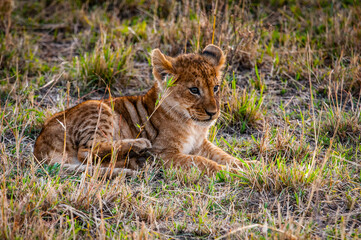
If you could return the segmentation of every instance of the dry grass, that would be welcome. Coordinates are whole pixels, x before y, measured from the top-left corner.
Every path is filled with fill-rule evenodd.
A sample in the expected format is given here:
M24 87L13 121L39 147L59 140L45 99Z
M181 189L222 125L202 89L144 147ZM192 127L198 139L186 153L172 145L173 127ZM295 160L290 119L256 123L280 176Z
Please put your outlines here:
M361 230L360 96L361 8L359 1L257 1L220 1L216 4L208 1L126 1L120 0L88 1L5 0L0 2L0 239L62 239L66 238L133 239L175 238L180 239L269 239L359 239ZM144 92L152 83L149 51L157 47L169 55L199 51L213 40L219 45L227 52L227 66L224 71L222 117L212 129L210 139L249 165L244 173L221 172L212 178L205 177L198 169L187 170L166 169L150 161L138 176L130 178L120 176L112 180L86 175L65 175L59 165L49 166L36 162L32 155L33 144L46 117L86 99L105 97L109 89L114 96Z

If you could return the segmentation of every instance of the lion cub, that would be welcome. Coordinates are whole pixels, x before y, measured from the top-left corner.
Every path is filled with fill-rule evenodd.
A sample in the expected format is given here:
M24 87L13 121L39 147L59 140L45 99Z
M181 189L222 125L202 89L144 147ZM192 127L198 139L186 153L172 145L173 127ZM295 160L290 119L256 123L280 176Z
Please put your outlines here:
M117 169L127 168L136 169L139 164L136 159L148 150L163 159L166 166L188 168L195 166L210 175L222 169L223 165L240 163L237 159L231 156L207 140L208 130L220 115L220 72L225 61L225 57L221 49L214 45L208 45L201 54L184 54L174 58L163 55L159 49L152 50L152 59L153 73L156 80L155 84L145 95L120 97L107 100L89 100L59 113L47 119L39 136L36 141L34 149L34 155L37 159L51 164L56 163L66 164L68 168L84 167L83 163L98 161L105 169L110 166Z

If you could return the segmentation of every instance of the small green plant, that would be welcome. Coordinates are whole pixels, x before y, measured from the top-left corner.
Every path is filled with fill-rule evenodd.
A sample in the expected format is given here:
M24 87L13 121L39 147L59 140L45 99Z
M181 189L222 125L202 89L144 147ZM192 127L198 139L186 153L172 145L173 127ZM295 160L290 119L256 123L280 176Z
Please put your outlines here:
M37 171L37 176L40 177L50 176L53 177L58 175L61 167L62 166L58 163L51 165L44 164L42 168L38 168Z

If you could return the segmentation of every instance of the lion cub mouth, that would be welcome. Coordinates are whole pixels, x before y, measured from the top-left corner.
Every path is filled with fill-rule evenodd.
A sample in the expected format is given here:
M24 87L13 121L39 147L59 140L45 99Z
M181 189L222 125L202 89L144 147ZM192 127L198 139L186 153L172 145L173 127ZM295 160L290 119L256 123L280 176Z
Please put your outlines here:
M203 120L193 117L191 117L192 120L196 122L207 123L209 123L215 120L217 119L211 117L208 119Z

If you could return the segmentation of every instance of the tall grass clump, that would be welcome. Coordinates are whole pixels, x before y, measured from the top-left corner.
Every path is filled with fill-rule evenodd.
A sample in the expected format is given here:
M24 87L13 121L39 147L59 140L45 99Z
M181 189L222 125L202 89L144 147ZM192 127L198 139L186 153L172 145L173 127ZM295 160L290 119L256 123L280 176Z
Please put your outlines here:
M361 138L360 134L361 130L361 111L360 98L357 99L353 97L351 89L344 89L345 85L343 80L335 82L329 82L328 86L329 92L327 100L323 102L322 111L320 111L318 125L319 125L320 137L321 142L326 146L332 145L331 139L335 142L347 146L358 146L361 142ZM346 72L344 72L345 76Z
M236 84L236 80L234 77L232 81L230 88L228 85L224 85L222 90L223 90L224 99L221 106L222 116L222 122L227 126L234 128L242 133L248 128L257 128L261 127L263 118L262 110L262 105L264 100L263 91L263 86L261 89L259 94L253 89L249 92L245 89L240 89Z
M294 161L299 163L303 161L309 157L311 153L310 149L310 145L307 141L303 136L299 137L293 132L286 128L285 129L277 128L269 129L268 126L265 130L265 134L259 139L252 137L254 144L251 154L267 161L272 162L280 158L286 159L288 163Z
M72 65L74 77L77 80L84 83L86 87L97 88L112 87L116 83L126 86L128 82L133 68L132 65L133 57L132 46L118 45L113 47L111 44L104 43L106 44L98 44L91 53L86 53L82 56L74 58Z
M331 137L335 137L335 141L345 144L361 144L361 138L360 134L361 130L361 121L360 108L354 110L344 111L340 110L342 109L330 107L324 115L323 113L323 120L321 126L321 136L324 144L329 145Z

